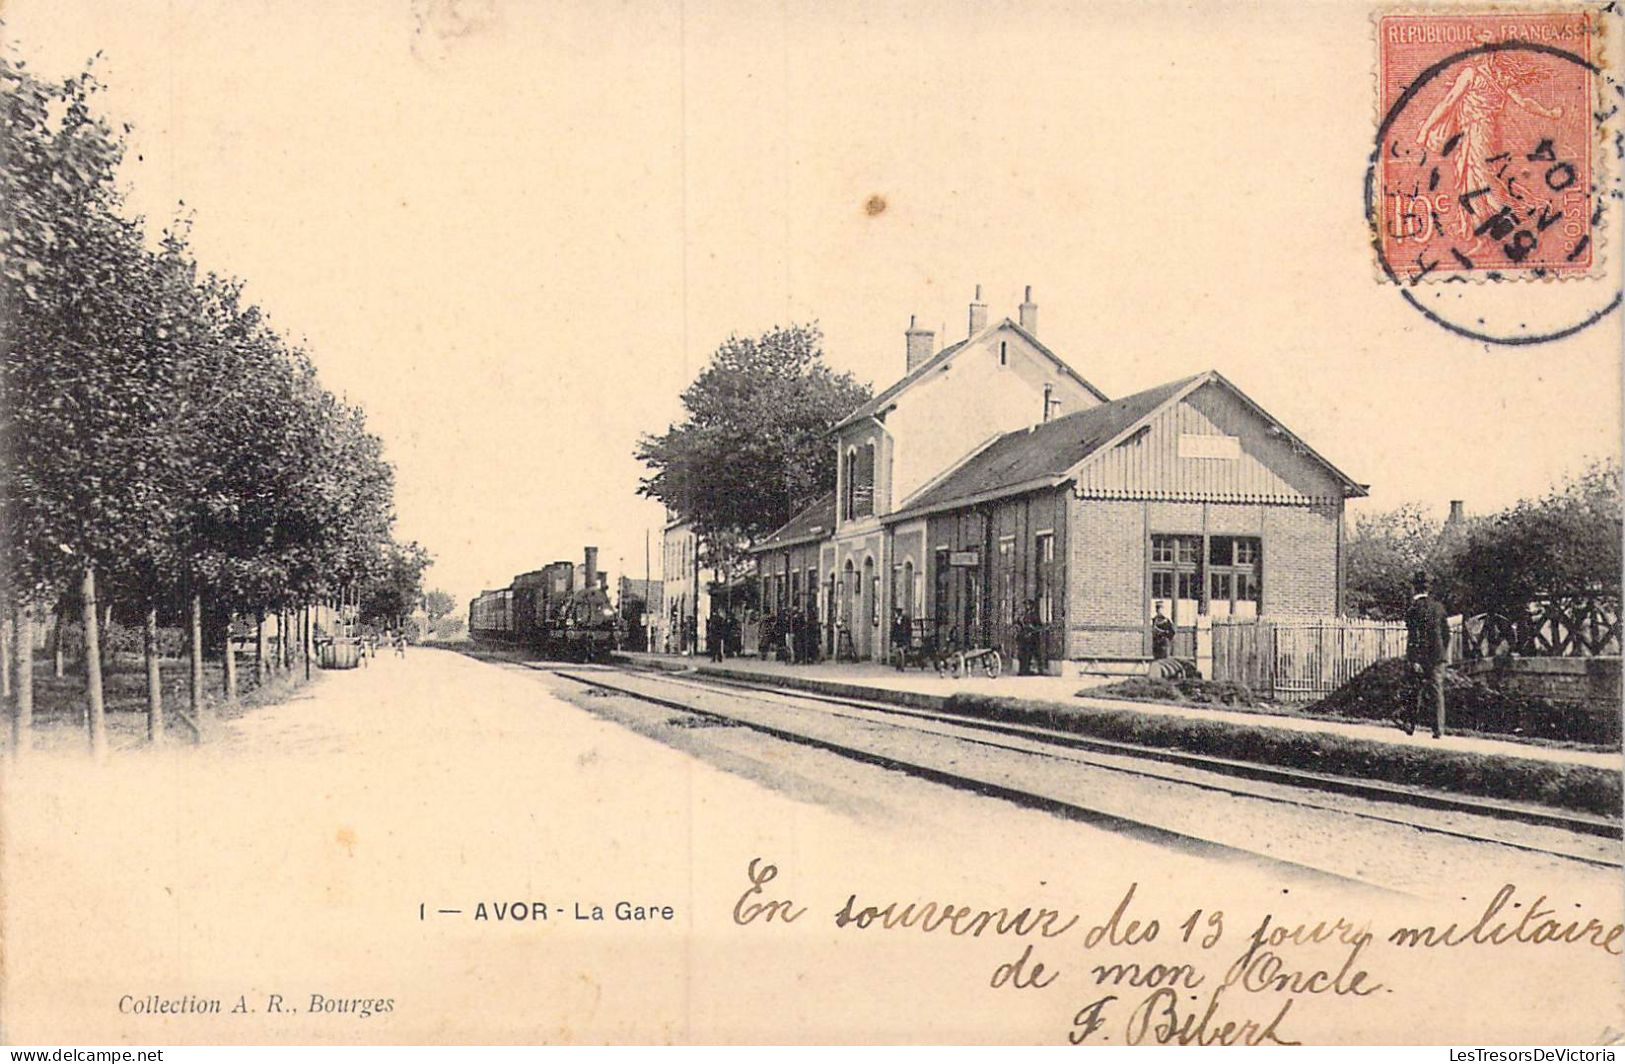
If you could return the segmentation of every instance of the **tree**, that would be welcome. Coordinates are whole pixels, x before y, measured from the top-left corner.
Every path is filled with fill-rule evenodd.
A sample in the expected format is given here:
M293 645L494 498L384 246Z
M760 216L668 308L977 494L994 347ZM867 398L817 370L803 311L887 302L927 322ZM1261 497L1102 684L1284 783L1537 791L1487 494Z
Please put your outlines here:
M1621 468L1616 460L1595 463L1538 499L1526 500L1491 516L1472 519L1454 527L1433 521L1415 504L1358 518L1348 542L1347 594L1351 610L1369 616L1392 619L1402 617L1411 597L1411 578L1418 569L1429 574L1437 596L1455 613L1519 615L1530 602L1550 597L1597 596L1618 599L1621 593Z
M420 545L413 543L392 546L386 553L382 567L362 589L361 618L364 623L389 628L399 628L423 598L421 584L423 571L432 563L432 558Z
M440 589L430 589L424 596L425 611L432 622L446 616L457 608L457 603L450 593Z
M1621 593L1621 469L1616 459L1596 463L1539 499L1523 501L1493 517L1476 523L1469 531L1456 565L1455 577L1466 605L1474 612L1518 614L1527 603L1542 598L1598 595L1618 600Z
M1402 618L1412 596L1412 578L1417 571L1426 571L1436 581L1450 573L1449 559L1442 554L1442 525L1428 517L1417 503L1407 503L1393 510L1358 516L1347 544L1346 593L1349 611L1368 617L1387 619Z
M681 396L687 417L661 435L641 437L635 456L653 472L640 483L639 492L693 522L704 546L705 561L713 567L728 572L747 544L778 527L822 493L833 489L836 477L835 455L827 434L838 421L870 397L870 389L847 374L837 374L823 362L821 329L815 323L772 328L755 338L728 337L715 352L709 364Z
M0 542L5 543L5 576L12 601L24 607L21 628L32 627L27 610L77 582L84 611L89 732L94 754L107 750L96 611L98 579L161 539L174 512L161 486L173 450L161 431L175 367L163 340L160 290L137 225L116 215L120 202L112 179L124 147L118 133L92 113L91 98L101 87L90 71L50 85L0 56L6 103L0 110L0 200L4 205L0 316L4 324L0 446L7 457L0 493Z

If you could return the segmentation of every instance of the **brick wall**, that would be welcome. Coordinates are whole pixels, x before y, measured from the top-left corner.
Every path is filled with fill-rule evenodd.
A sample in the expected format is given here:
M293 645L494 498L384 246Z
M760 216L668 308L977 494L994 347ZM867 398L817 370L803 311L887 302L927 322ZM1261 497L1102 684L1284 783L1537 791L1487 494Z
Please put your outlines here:
M1263 613L1268 616L1335 616L1338 608L1338 526L1341 519L1341 505L1315 507L1263 507Z
M1257 535L1262 539L1264 615L1332 617L1337 613L1340 504L1314 507L1232 503L1192 503L1072 498L1069 502L1069 532L1067 540L1068 657L1137 656L1150 653L1144 629L1151 608L1146 594L1147 534Z
M1550 700L1594 704L1605 712L1616 713L1621 697L1620 659L1616 657L1531 658L1489 659L1469 662L1463 670L1505 692L1543 697Z
M1141 502L1068 498L1069 518L1066 546L1067 656L1137 656L1143 651L1145 545L1145 504Z

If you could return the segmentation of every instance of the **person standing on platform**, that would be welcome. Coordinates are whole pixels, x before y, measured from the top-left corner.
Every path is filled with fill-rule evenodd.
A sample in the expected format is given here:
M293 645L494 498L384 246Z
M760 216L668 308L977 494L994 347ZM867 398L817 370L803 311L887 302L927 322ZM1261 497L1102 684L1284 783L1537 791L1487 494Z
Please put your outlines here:
M1393 717L1395 721L1408 735L1414 734L1418 717L1431 716L1433 720L1432 734L1435 739L1442 737L1445 720L1444 676L1450 638L1447 614L1443 606L1429 594L1429 576L1418 570L1413 577L1413 598L1406 612L1407 648L1411 687L1404 709Z
M806 605L802 661L809 664L816 663L820 655L820 629L817 602L815 596L809 595Z
M724 650L724 644L726 637L726 624L724 616L719 608L714 607L707 621L706 633L711 659L715 662L723 662Z
M900 607L894 607L890 632L890 649L893 663L900 672L905 668L908 651L911 645L911 626L905 611Z
M1019 669L1019 675L1047 675L1047 657L1044 636L1044 626L1040 618L1037 600L1028 599L1018 630L1017 640Z
M1151 622L1153 658L1160 661L1171 656L1176 630L1174 622L1164 614L1163 604L1160 600L1155 603L1155 614Z

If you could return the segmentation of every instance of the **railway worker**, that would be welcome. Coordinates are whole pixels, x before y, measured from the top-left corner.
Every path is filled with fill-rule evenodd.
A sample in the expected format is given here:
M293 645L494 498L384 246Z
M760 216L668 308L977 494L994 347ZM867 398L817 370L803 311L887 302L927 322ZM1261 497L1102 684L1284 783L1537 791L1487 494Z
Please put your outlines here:
M1394 721L1409 735L1414 734L1418 716L1429 715L1433 718L1432 734L1436 740L1442 736L1445 719L1444 675L1450 636L1447 614L1443 606L1429 594L1429 578L1427 573L1419 570L1412 576L1413 598L1406 612L1407 648L1411 687L1402 710L1394 715Z
M1160 660L1171 656L1172 646L1176 632L1174 622L1164 614L1163 604L1160 600L1155 603L1155 615L1151 622L1153 655L1154 659Z

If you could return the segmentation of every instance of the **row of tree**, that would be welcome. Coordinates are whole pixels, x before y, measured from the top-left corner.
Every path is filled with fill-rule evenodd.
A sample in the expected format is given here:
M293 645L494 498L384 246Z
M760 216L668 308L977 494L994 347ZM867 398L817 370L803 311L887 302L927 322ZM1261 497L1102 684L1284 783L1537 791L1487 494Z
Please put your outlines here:
M391 539L393 472L359 410L324 390L306 353L276 331L235 280L200 271L189 249L186 224L177 222L152 246L141 219L128 216L116 178L130 127L113 127L93 106L101 87L91 69L62 81L47 81L0 55L0 347L0 455L0 591L15 616L17 749L26 747L32 700L31 654L35 617L65 601L76 601L83 619L90 744L100 754L107 743L99 651L100 603L111 601L144 618L149 678L149 721L154 738L164 730L155 641L161 617L184 617L192 662L192 710L201 716L205 629L224 642L231 615L258 617L320 601L359 600L369 582L415 586L428 556ZM234 657L224 655L227 695L235 698Z
M1357 518L1350 536L1348 554L1348 596L1351 610L1365 616L1388 619L1402 617L1411 597L1411 579L1417 571L1428 573L1438 596L1453 613L1516 616L1531 602L1559 598L1595 597L1617 601L1621 593L1622 539L1621 465L1615 460L1597 463L1543 495L1489 515L1438 522L1414 504Z

